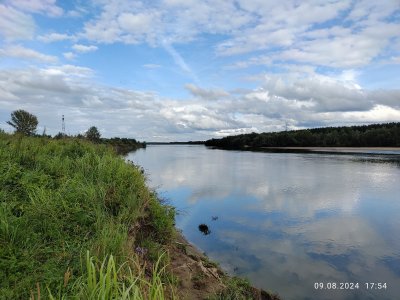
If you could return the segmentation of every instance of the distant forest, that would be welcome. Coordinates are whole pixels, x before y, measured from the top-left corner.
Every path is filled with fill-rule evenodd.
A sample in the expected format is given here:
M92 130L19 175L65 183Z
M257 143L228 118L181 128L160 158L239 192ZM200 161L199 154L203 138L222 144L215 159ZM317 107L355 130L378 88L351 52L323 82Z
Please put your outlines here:
M359 126L341 127L330 127L300 130L266 133L254 133L229 136L219 139L212 139L205 142L205 146L211 146L228 149L238 149L268 147L400 147L400 123L388 123L386 124L379 124Z

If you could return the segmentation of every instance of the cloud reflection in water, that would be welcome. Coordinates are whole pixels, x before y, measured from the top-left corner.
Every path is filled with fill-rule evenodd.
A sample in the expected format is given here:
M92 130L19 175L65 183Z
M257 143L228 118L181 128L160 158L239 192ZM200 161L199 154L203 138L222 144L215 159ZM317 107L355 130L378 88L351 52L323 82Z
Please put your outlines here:
M185 212L177 218L177 226L182 229L187 238L223 266L227 271L249 277L255 285L277 291L286 299L349 299L372 297L392 299L400 293L400 289L396 283L399 279L400 243L396 237L399 223L400 204L398 200L400 176L399 161L391 162L382 157L352 155L263 153L211 150L201 146L152 146L130 155L131 159L145 168L150 177L150 185L155 186L179 209ZM360 282L360 289L355 291L315 291L313 282ZM204 238L197 228L198 224L209 221L214 214L219 217L218 222L213 222L213 234ZM364 282L387 282L389 289L385 291L365 291Z

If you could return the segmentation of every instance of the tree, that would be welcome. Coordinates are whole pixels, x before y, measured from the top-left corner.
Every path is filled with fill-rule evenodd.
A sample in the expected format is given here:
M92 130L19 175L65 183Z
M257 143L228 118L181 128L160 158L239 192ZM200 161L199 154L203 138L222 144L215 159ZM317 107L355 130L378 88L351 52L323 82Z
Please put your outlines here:
M11 121L7 121L8 124L15 128L15 132L20 133L27 135L34 135L38 124L38 120L36 116L26 111L22 110L17 110L11 113Z
M99 131L98 130L94 125L87 130L85 134L86 138L93 142L99 142L101 136Z
M62 139L67 137L67 135L61 132L57 133L54 137L54 139Z

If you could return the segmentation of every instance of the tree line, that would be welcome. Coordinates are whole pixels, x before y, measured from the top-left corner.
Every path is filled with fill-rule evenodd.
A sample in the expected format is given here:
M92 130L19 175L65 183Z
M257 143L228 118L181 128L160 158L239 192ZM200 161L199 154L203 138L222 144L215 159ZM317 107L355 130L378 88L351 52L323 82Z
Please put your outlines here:
M54 139L72 138L85 139L90 141L94 143L100 143L110 145L119 153L123 154L138 149L136 148L146 147L146 143L142 143L132 138L121 138L117 137L109 138L102 138L100 133L96 126L91 126L84 134L72 135L68 135L64 133L60 132L53 137ZM15 133L24 135L29 136L40 136L49 138L53 138L49 135L47 135L45 129L42 134L37 134L37 130L38 120L36 116L22 109L11 112L11 120L6 123L15 128Z
M263 147L400 147L400 122L394 123L377 124L360 126L330 127L266 133L254 133L229 136L219 139L212 139L205 142L205 146L211 146L228 149L260 148Z

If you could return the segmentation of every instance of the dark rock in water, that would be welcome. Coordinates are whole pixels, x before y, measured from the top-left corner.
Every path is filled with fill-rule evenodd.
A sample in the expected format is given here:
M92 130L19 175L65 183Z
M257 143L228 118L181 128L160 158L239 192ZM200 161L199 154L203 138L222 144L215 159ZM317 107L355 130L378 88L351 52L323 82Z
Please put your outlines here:
M200 224L198 227L199 231L200 231L205 235L207 235L211 233L211 232L206 224Z

